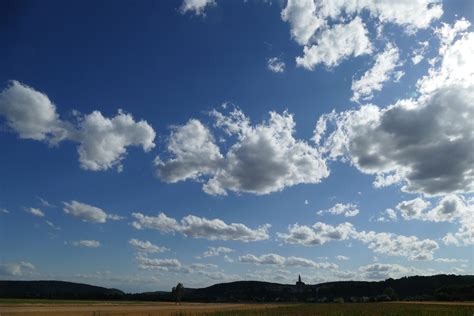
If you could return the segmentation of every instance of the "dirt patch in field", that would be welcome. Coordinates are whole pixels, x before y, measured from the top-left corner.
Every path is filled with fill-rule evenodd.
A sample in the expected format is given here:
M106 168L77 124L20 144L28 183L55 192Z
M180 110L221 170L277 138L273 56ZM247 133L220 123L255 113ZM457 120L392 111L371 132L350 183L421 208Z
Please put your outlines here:
M32 304L0 305L0 316L30 316L34 315L43 316L49 315L58 316L68 315L75 316L107 316L111 315L116 316L120 315L127 316L167 316L176 315L180 312L184 312L188 315L194 313L198 314L208 312L228 310L252 310L266 308L276 307L281 305L265 304L217 304L195 303L184 303L177 305L170 303L155 303L157 304L135 305L111 304L96 304L90 305L68 304Z

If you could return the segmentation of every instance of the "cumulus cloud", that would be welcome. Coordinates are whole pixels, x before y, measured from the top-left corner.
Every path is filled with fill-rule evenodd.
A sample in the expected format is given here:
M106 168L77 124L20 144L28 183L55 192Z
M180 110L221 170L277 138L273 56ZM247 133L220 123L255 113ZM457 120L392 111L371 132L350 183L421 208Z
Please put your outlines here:
M335 130L324 139L322 146L325 153L334 160L338 157L349 162L362 172L376 175L374 186L379 187L395 184L403 184L402 189L404 191L429 195L440 195L452 193L466 193L474 190L474 157L471 152L474 141L471 124L474 119L474 89L458 85L450 85L439 89L435 93L417 100L402 100L387 108L381 109L374 105L365 105L356 110L350 110L338 114L334 112L322 116L316 126L314 141L319 142L324 138L321 132L331 123Z
M38 217L44 217L45 215L43 211L37 208L29 207L30 208L25 208L25 210L26 212Z
M410 260L432 260L434 251L436 251L439 247L436 241L429 239L420 240L415 236L410 236L398 235L391 233L377 233L373 231L367 232L363 231L354 234L354 238L359 240L368 245L368 248L373 250L374 252L391 256L401 256L406 257Z
M8 126L18 134L20 138L42 141L55 145L64 140L69 140L79 143L78 149L80 165L83 169L97 171L116 167L119 171L123 169L121 162L127 154L127 146L142 146L144 151L149 151L155 146L153 142L155 137L155 133L152 127L145 121L136 122L131 115L119 110L117 116L110 118L106 118L98 110L84 116L78 115L78 121L73 123L61 120L55 106L46 95L16 81L12 81L10 85L0 93L0 116L4 117Z
M220 247L208 247L208 250L203 253L202 256L203 257L211 257L218 256L222 254L228 254L233 252L236 251L232 249L227 247L222 247L222 246Z
M29 262L26 262L22 261L22 262L0 263L0 276L20 277L25 275L29 275L35 271L35 266Z
M329 209L325 210L321 210L317 212L320 215L324 215L322 214L327 213L335 215L343 215L346 217L351 217L356 216L360 212L357 206L357 205L349 203L345 204L341 203L338 203Z
M77 241L74 241L71 243L73 246L87 248L97 248L101 246L101 244L99 241L95 240L81 240Z
M399 51L397 47L390 43L386 46L384 51L380 53L375 57L375 61L371 69L367 70L362 77L352 82L351 88L353 92L351 100L357 102L362 99L367 100L372 99L374 91L380 91L382 88L384 83L391 79L396 80L394 69L398 66L400 66L399 59Z
M150 241L143 241L136 239L129 239L129 244L133 246L137 251L141 252L154 253L158 253L166 251L170 250L169 249L165 247L161 247L151 243Z
M428 207L430 206L430 202L426 201L421 198L416 198L412 200L404 201L401 202L395 207L399 210L401 214L404 219L408 219L419 218L424 210Z
M380 222L386 222L395 221L398 219L397 212L393 209L389 208L381 212L381 214L379 217L375 218L375 221Z
M287 22L290 24L291 34L292 38L300 45L306 45L319 27L320 28L324 23L324 19L316 15L316 4L314 0L288 0L284 9L282 10L281 15L282 20Z
M212 6L216 5L216 4L215 0L184 0L182 4L179 9L182 14L184 14L188 12L191 12L197 15L204 16L205 14L205 9Z
M9 128L17 133L20 138L25 139L31 139L39 141L45 141L54 144L61 140L66 136L67 132L59 118L59 116L56 111L56 107L49 99L46 95L32 88L17 81L11 81L10 85L0 93L0 116L4 117Z
M443 263L465 263L469 261L465 259L449 258L437 258L433 261Z
M182 180L191 179L195 179L204 174L214 174L222 163L224 159L210 131L199 120L193 119L182 126L174 127L168 140L167 150L171 155L176 157L164 162L158 157L155 159L156 173L159 178L167 182L174 183Z
M285 63L278 57L274 57L267 59L267 69L275 73L283 73L285 70Z
M336 256L336 259L342 261L346 261L350 259L349 257L343 255L340 255Z
M270 225L266 224L253 229L239 223L234 223L228 224L219 219L208 219L191 215L185 216L179 223L173 218L171 218L162 213L157 216L149 216L138 213L131 214L136 219L131 225L137 229L156 229L163 233L173 233L177 232L182 234L187 237L196 238L204 238L210 240L233 240L247 242L265 240L269 238L268 231Z
M328 67L332 67L336 66L343 60L351 56L357 57L366 54L372 53L372 48L365 25L359 17L357 17L347 24L338 24L321 32L317 37L314 45L304 47L304 56L296 58L296 64L307 69L312 70L316 66L321 63Z
M335 264L324 262L316 262L312 260L304 258L291 256L289 257L285 257L275 254L269 253L271 254L265 254L260 256L256 256L252 254L243 255L238 258L239 262L246 263L256 264L261 265L276 265L286 267L301 267L321 269L336 269L339 267Z
M169 271L167 270L179 269L182 265L180 261L176 259L155 259L149 258L146 256L141 255L136 258L138 265L140 269L149 270L154 270L154 269L158 270Z
M352 224L346 222L335 226L319 222L310 227L308 226L295 224L288 227L288 233L277 233L278 238L286 243L308 246L322 245L332 240L346 240L351 239L358 240L368 245L368 248L377 253L386 254L390 256L401 256L406 257L410 260L432 260L433 254L439 247L435 241L428 239L420 240L415 236L406 236L383 232L379 233L372 231L357 231Z
M407 276L418 275L435 274L431 271L425 271L421 270L411 267L406 267L396 264L390 264L376 263L364 266L363 266L358 269L364 279L373 280L385 280L389 278L399 278Z
M429 47L429 42L427 41L421 41L423 42L419 42L419 47L415 49L414 50L412 54L411 60L414 65L416 65L421 62L424 58L426 51Z
M443 243L447 245L464 246L470 246L474 245L474 217L471 212L471 216L465 218L465 220L461 221L461 224L458 230L454 233L449 233L442 238Z
M154 141L155 133L152 127L144 120L137 122L133 119L132 115L119 110L117 116L110 118L106 118L99 111L95 111L90 114L86 115L80 119L79 130L72 139L80 143L78 149L80 165L83 169L96 171L101 170L106 170L115 167L120 171L124 167L120 164L127 152L126 148L129 146L141 146L146 153L155 147Z
M94 223L104 223L108 220L119 220L125 218L120 216L112 214L108 214L100 208L90 205L73 200L74 201L68 202L63 202L64 205L63 210L65 213L82 220L82 221Z
M332 240L348 240L355 231L353 225L347 222L334 226L320 222L318 222L311 227L304 225L295 224L288 227L288 233L277 233L278 238L286 243L293 244L300 244L305 246L322 245Z
M303 183L318 183L329 175L329 171L317 148L310 146L306 141L294 139L295 127L293 116L286 112L282 114L270 112L270 120L266 122L252 126L248 117L240 109L235 109L228 114L224 114L215 110L211 114L215 121L215 127L231 138L236 140L225 155L221 155L219 150L208 130L198 120L192 120L185 125L177 128L171 134L168 144L168 150L174 157L167 161L157 160L157 175L165 181L173 182L189 179L205 182L203 189L206 193L214 195L226 195L228 190L236 192L246 192L260 195L282 190L287 187Z

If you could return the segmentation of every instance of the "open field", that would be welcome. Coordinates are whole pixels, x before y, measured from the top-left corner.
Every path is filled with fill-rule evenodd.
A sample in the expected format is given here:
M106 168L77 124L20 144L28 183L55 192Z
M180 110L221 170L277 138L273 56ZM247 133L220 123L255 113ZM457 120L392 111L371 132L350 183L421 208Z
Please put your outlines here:
M282 305L260 304L245 304L193 303L181 303L179 306L173 303L159 302L155 303L151 302L126 302L74 301L47 300L0 300L0 316L8 316L12 315L17 316L44 316L48 315L59 316L64 316L68 315L75 316L105 316L112 315L117 316L121 315L128 316L155 316L188 315L204 315L218 311L233 311L267 309L277 307Z
M379 303L330 304L277 305L273 304L225 304L183 303L178 306L172 303L126 302L73 301L47 300L0 300L0 316L29 316L36 315L43 316L47 315L60 316L70 315L75 316L116 316L120 315L127 316L193 316L201 315L224 316L283 316L298 315L302 316L319 315L349 316L382 315L392 316L405 315L439 315L470 316L474 315L474 302L403 302Z

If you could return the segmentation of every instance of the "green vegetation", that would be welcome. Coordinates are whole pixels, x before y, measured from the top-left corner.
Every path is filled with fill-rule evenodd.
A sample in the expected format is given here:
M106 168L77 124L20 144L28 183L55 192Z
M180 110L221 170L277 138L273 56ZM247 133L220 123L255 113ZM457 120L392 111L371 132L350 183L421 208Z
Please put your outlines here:
M396 303L359 303L355 304L311 304L288 306L256 310L226 311L207 313L200 315L215 316L309 316L317 316L321 315L338 316L368 316L372 315L383 316L413 315L420 316L445 316L449 315L458 316L472 316L474 313L474 305L469 306L465 306L450 304L438 304ZM176 315L188 316L192 314L181 313Z

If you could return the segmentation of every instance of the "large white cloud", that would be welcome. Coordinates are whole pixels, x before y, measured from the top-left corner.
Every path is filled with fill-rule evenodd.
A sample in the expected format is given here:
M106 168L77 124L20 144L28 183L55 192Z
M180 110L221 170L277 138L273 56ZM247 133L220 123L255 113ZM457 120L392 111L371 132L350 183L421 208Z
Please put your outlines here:
M335 125L335 129L323 143L330 158L343 157L364 173L377 175L375 186L379 187L402 182L404 191L423 193L429 195L470 192L474 190L474 157L472 153L474 138L471 125L474 118L474 86L451 85L439 89L431 95L417 100L402 100L387 108L381 109L373 105L364 105L360 109L343 112L339 114L333 113L323 116L317 124L315 140L319 141L322 137L320 132L329 121Z
M56 143L66 136L67 130L63 127L64 123L60 120L55 106L46 95L36 90L17 81L11 81L10 85L0 93L0 116L4 117L8 126L19 135L20 138Z
M168 151L175 157L165 161L156 159L157 175L166 181L173 182L188 179L202 180L207 176L208 180L203 186L203 190L207 193L215 195L226 195L228 190L236 192L246 192L260 195L282 190L287 187L303 183L318 183L329 175L329 171L317 148L310 146L306 141L295 139L295 123L292 116L286 112L282 114L270 112L270 120L253 126L243 112L235 108L229 115L213 110L212 115L215 120L215 127L223 132L232 140L236 140L223 157L220 152L209 130L196 120L189 121L186 125L175 128L168 141Z
M406 219L411 219L420 217L422 213L426 208L430 206L430 202L426 201L419 197L412 200L403 201L399 203L396 207L400 212L403 218Z
M363 231L355 233L354 238L368 244L368 248L373 250L374 252L391 256L401 256L406 257L410 260L429 260L433 259L433 254L439 247L436 241L429 239L420 240L415 236L410 236L398 235L391 233L384 233L386 232L379 233L372 231L367 232Z
M152 127L145 121L136 122L131 115L119 110L117 116L110 118L104 117L99 111L95 111L81 118L79 125L79 130L75 135L74 140L80 143L78 150L80 163L82 168L88 170L106 170L116 166L120 172L122 168L121 161L127 153L127 146L141 146L146 153L155 147L154 141L155 133Z
M371 18L377 19L382 30L385 23L393 23L401 26L409 33L413 33L417 30L429 27L432 22L440 17L443 12L441 4L434 4L428 0L414 1L410 0L398 1L384 0L380 1L364 0L355 1L351 0L304 0L298 1L288 0L281 14L282 20L289 23L291 36L296 42L304 47L304 57L297 57L297 64L312 70L317 64L322 63L329 67L338 65L340 61L352 55L356 56L371 52L371 46L367 32L360 17L369 14ZM350 19L354 20L348 24L343 23Z
M361 275L363 279L374 280L385 280L389 278L398 278L415 275L436 274L431 271L425 271L411 267L402 266L398 264L393 264L375 263L364 266L359 267L358 271Z
M119 220L124 218L117 215L112 214L108 214L100 208L73 200L74 201L68 202L63 202L64 206L63 209L65 213L82 220L82 221L94 223L104 223L108 220Z
M304 258L291 256L289 257L284 257L280 255L271 253L258 256L252 254L248 254L238 257L239 262L246 263L256 264L261 265L275 265L287 267L300 267L322 269L336 269L339 267L335 264L326 262L316 262L312 260Z
M295 41L301 45L306 45L319 27L323 26L324 20L323 18L316 15L316 4L314 0L288 0L285 8L282 10L281 15L282 20L287 22L290 24L291 34Z
M384 51L378 54L375 58L375 62L371 69L367 70L362 77L352 82L351 88L353 92L352 100L357 102L362 99L365 100L372 99L374 91L380 91L382 88L384 83L394 77L394 69L400 65L399 60L399 51L397 47L392 44L387 44Z
M356 17L350 22L346 24L338 24L321 32L316 38L314 45L304 47L304 56L296 58L296 65L312 70L316 66L321 63L328 67L336 66L343 60L351 56L357 57L366 54L372 53L372 48L366 27L360 18Z
M56 144L65 139L79 143L78 151L80 164L83 169L96 171L117 167L119 171L123 169L121 163L127 153L127 146L141 146L145 152L154 148L155 131L146 121L135 121L131 115L120 110L116 116L111 118L106 118L98 110L86 115L78 115L78 122L70 122L61 120L55 106L46 95L16 81L12 81L10 85L0 93L0 116L4 117L8 126L22 138L44 141L50 144Z
M256 229L252 229L241 223L234 223L228 224L219 219L207 219L203 217L199 217L192 215L185 216L179 223L173 218L171 218L162 213L157 216L149 216L139 213L133 213L132 216L136 219L131 225L137 229L155 229L165 233L172 233L179 232L187 237L198 238L204 238L210 240L233 240L247 242L264 240L269 239L268 230L271 225L267 224L257 227Z
M215 172L223 162L224 158L221 154L210 131L199 120L192 119L184 125L175 127L174 128L168 140L167 151L175 157L164 162L158 157L155 159L155 163L158 177L167 182L173 183L182 180L191 179L195 179L204 174L214 174Z

